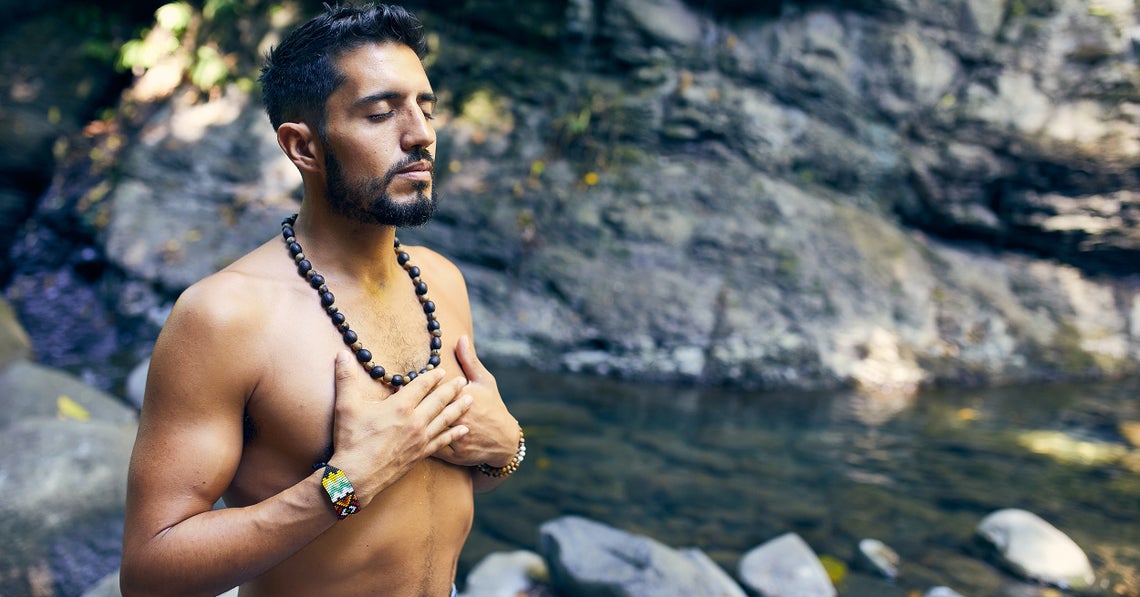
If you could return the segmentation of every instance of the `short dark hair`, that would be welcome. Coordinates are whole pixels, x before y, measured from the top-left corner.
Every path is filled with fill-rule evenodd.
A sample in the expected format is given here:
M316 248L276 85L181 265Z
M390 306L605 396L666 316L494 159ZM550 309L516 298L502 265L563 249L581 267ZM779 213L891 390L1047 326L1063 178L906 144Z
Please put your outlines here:
M259 78L265 109L275 130L284 122L303 120L316 127L321 137L325 135L326 101L346 79L335 61L345 53L370 43L400 43L412 49L422 61L427 52L427 45L420 20L401 6L368 3L359 7L325 5L325 12L291 32L268 54Z

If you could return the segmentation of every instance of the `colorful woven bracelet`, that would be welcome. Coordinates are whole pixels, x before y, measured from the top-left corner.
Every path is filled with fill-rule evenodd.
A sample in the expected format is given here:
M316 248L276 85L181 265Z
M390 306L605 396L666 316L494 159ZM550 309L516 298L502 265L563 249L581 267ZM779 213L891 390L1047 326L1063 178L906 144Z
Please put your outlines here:
M359 511L359 504L353 486L343 471L333 466L325 464L321 482L331 501L337 517L340 521Z
M526 456L526 449L525 438L521 427L518 433L520 434L517 452L509 463L502 467L493 467L485 463L477 465L478 470L483 474L491 477L500 478L505 478L516 472Z

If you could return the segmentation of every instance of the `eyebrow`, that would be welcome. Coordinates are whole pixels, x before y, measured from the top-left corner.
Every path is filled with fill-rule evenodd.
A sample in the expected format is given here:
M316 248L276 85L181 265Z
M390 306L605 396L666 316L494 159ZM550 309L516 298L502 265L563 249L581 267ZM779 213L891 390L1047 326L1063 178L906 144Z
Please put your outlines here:
M357 107L371 104L377 102L398 99L407 95L402 93L393 91L388 91L366 96L355 101L353 105ZM428 92L422 93L416 95L417 103L427 103L436 104L438 100L436 94Z

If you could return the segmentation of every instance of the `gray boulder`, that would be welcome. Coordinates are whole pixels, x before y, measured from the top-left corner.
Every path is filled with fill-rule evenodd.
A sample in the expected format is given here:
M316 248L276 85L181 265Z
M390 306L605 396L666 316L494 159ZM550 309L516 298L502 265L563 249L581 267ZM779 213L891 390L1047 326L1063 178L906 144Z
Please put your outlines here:
M1060 587L1080 590L1093 586L1095 576L1087 556L1073 540L1055 527L1031 512L1018 509L1004 509L992 513L984 518L976 528L976 535L993 547L1000 563L1016 574L1027 579Z
M545 562L539 554L524 550L505 553L492 553L479 562L467 576L465 589L460 595L464 597L499 597L523 594L535 584L535 579L545 579L549 575Z
M739 577L746 588L758 593L763 597L835 597L837 593L819 559L809 545L795 533L786 533L751 550L744 555L739 564Z
M728 575L697 549L675 550L647 537L628 533L582 517L566 516L544 523L540 528L540 550L549 567L552 582L557 590L578 597L639 597L650 595L661 597L744 597L745 593Z
M924 597L963 597L962 595L950 588L943 586L938 586L931 589L924 594Z
M137 425L134 412L111 396L88 387L71 376L25 361L17 361L0 372L0 452L6 456L0 463L0 493L6 497L0 503L0 536L6 537L0 549L0 595L40 594L79 594L116 569L120 558L127 469Z

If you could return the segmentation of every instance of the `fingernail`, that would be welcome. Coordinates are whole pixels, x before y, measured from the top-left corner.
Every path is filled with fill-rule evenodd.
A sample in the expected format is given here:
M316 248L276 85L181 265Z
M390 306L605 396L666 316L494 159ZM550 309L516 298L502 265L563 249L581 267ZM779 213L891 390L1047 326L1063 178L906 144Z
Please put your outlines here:
M463 402L464 406L470 406L473 402L473 397L469 395L465 396L464 395Z
M469 432L469 428L465 426L461 426L457 428L459 431L460 435L464 435L468 433Z

